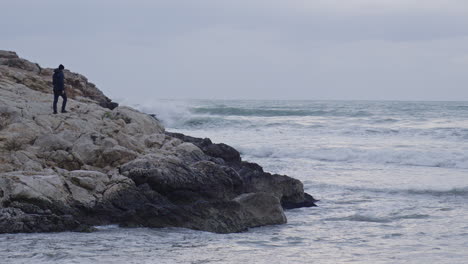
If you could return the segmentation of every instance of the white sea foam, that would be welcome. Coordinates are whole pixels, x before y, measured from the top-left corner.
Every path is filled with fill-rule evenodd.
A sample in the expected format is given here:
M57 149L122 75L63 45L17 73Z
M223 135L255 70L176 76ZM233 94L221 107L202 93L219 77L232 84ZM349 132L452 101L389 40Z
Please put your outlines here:
M385 216L361 215L362 214L360 214L353 214L353 215L342 217L338 217L323 219L326 221L349 221L366 222L385 223L389 223L395 221L410 219L425 219L430 217L430 215L424 214L417 214L401 215L391 216L393 215Z
M321 184L316 184L315 188L319 189L323 189L344 190L359 193L369 193L384 194L401 196L402 195L408 197L408 195L413 196L415 195L420 196L443 197L455 197L468 198L468 187L462 187L442 188L439 186L431 188L405 188L405 186L401 186L400 188L395 188L381 187L381 188L366 186L350 186L339 184L335 184L323 183ZM371 201L367 198L358 200L346 199L347 200L336 202L340 204L361 203L365 203Z
M190 112L189 105L190 103L186 101L162 100L155 100L157 101L142 102L144 103L132 105L139 110L149 114L153 114L160 120L161 120L166 127L177 127L194 118L193 114Z
M222 101L178 101L160 100L142 104L136 107L161 119L169 131L176 131L199 137L209 137L215 142L223 142L238 148L242 153L243 159L257 162L268 171L292 176L302 180L307 191L320 200L318 208L304 208L287 211L288 224L251 229L239 234L220 235L183 229L129 229L112 226L97 227L102 231L89 234L72 233L0 235L0 259L6 263L148 263L270 263L308 263L312 260L318 263L456 263L467 263L468 177L468 102L404 102Z
M279 146L261 146L259 147L241 147L240 150L242 154L256 158L269 158L308 159L326 162L367 163L390 164L397 164L411 166L419 166L434 167L451 168L468 169L468 152L453 151L445 149L430 150L418 149L393 149L389 147L381 148L333 147L318 147L311 146L310 148L302 146Z
M105 230L116 229L120 227L117 225L104 225L100 226L93 226L98 230Z

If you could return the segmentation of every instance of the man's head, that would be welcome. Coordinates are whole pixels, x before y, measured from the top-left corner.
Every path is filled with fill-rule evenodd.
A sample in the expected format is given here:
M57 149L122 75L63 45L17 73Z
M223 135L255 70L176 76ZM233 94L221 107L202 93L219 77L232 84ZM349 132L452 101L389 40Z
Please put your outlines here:
M64 67L61 63L58 68L59 70L63 70L64 68Z

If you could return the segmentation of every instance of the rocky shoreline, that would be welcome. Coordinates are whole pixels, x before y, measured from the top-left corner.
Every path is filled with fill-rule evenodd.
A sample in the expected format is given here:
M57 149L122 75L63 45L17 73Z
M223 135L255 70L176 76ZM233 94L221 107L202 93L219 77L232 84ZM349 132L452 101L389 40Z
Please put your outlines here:
M82 75L66 71L66 89L70 99L68 105L69 113L52 115L52 89L51 81L52 69L43 69L37 64L18 57L14 52L0 51L0 233L76 231L92 231L95 225L117 224L129 227L181 227L220 233L240 232L252 227L287 223L283 209L315 206L315 199L304 191L300 181L287 176L267 173L257 164L243 161L236 149L224 144L215 144L208 139L196 138L180 134L167 132L158 120L151 116L113 102Z

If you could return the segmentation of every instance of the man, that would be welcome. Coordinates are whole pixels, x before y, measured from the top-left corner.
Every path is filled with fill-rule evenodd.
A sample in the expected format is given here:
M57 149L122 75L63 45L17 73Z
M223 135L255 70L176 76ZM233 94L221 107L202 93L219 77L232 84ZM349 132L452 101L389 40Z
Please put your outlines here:
M61 63L58 68L54 70L53 79L53 85L54 97L53 108L54 114L57 114L57 106L58 98L61 96L63 99L62 107L61 112L64 113L68 113L65 109L67 101L67 97L64 88L64 72L63 74L64 67Z

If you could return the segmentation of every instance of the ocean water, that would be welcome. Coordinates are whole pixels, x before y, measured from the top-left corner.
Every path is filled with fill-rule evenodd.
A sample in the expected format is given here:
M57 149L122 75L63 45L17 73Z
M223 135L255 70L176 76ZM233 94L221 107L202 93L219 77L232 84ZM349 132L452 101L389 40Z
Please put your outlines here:
M326 263L468 263L468 102L308 101L217 101L157 101L136 107L148 113L153 113L164 122L168 131L179 132L198 137L209 137L215 142L224 142L238 149L245 160L259 163L266 171L288 175L303 180L305 190L320 201L317 208L302 208L287 211L288 224L255 228L243 233L222 235L176 228L156 229L127 229L114 226L99 227L99 231L94 233L14 234L0 235L0 263Z

